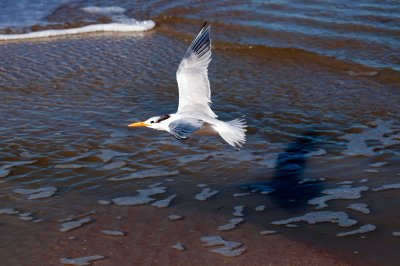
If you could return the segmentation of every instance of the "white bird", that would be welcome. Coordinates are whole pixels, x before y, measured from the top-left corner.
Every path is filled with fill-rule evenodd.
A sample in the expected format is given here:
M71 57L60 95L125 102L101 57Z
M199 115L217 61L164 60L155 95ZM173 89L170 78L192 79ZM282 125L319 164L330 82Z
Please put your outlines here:
M201 129L204 129L218 133L226 142L236 148L240 148L244 143L246 139L246 124L244 119L240 118L225 122L217 119L217 115L210 109L211 97L211 93L208 75L208 66L211 60L211 49L210 26L205 23L198 34L189 47L180 64L176 73L176 76L179 89L179 103L177 112L173 114L164 115L152 117L145 121L130 124L129 127L140 127L142 126L169 132L176 138L180 140L187 139L189 135Z

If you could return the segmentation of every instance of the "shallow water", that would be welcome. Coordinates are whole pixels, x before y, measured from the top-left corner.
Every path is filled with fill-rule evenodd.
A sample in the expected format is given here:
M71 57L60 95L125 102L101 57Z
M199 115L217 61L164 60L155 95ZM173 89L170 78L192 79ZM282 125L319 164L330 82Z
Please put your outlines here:
M383 1L365 0L354 3L350 1L266 1L251 1L247 3L229 0L219 1L203 1L195 3L191 1L138 1L134 3L123 0L114 1L92 0L78 1L49 0L37 2L24 1L16 3L7 1L1 3L0 22L0 31L7 33L37 31L42 29L67 28L83 25L114 21L122 16L144 20L151 19L160 24L172 25L174 33L184 33L192 35L193 26L199 27L204 21L208 21L214 25L215 40L232 43L271 48L295 48L300 57L306 51L335 58L348 62L355 62L366 66L399 70L399 50L400 42L398 36L400 32L400 5L395 1ZM86 12L93 7L103 7L95 12Z
M33 212L32 216L45 219L38 227L35 237L29 237L28 244L37 241L41 231L58 237L59 224L53 222L75 213L98 209L94 217L144 207L102 206L97 201L137 195L137 190L158 182L166 187L166 194L151 196L157 199L164 199L173 194L177 195L168 208L186 214L191 221L200 215L214 226L214 234L220 234L217 228L230 220L235 206L244 205L244 223L238 226L244 242L250 238L246 223L262 230L275 230L296 241L320 248L351 262L375 265L394 265L398 260L398 239L391 232L399 231L398 216L398 189L375 191L379 186L400 183L399 151L400 141L399 73L395 70L377 69L374 64L358 65L350 61L362 61L354 50L344 46L344 53L353 53L350 60L342 61L325 56L330 54L324 50L322 56L312 53L314 48L305 44L311 39L301 38L306 48L294 46L311 52L267 47L266 39L257 39L251 29L239 34L227 30L225 17L235 16L229 27L236 27L240 18L257 11L264 17L267 13L255 2L247 11L233 12L241 6L235 2L230 5L210 2L189 13L176 7L175 3L151 2L128 9L127 14L139 19L155 19L160 26L150 32L93 34L16 42L0 42L0 137L0 151L2 175L0 208L12 207L25 212ZM218 13L219 22L213 23L214 51L209 73L213 95L213 110L225 121L245 115L249 125L247 143L241 151L236 151L217 136L194 136L183 143L164 132L128 128L127 124L160 114L174 113L177 103L175 71L192 35L196 32L207 10ZM307 225L299 222L299 228L270 225L275 221L282 220L316 211L345 212L360 223L350 228L342 228L332 224ZM333 199L326 202L327 208L318 210L307 201L327 194L326 190L344 186L356 187L367 186L360 199L347 194L347 199ZM13 193L14 188L56 187L56 194L49 198L28 200L29 195ZM1 228L3 235L29 223L7 215ZM378 226L374 232L340 238L335 235L367 224ZM7 251L14 250L12 255L25 250L15 251L23 236L16 233L14 239L8 239L1 256L13 262ZM202 189L197 185L203 183L219 193L202 202L194 198ZM277 12L284 7L288 9L314 10L316 5L300 7L290 2L273 5ZM372 213L366 215L347 208L351 203L367 203ZM153 170L165 176L142 178L147 170ZM362 11L379 8L371 3L361 7ZM255 212L254 207L266 204L265 212ZM391 68L391 63L378 56L381 64ZM283 29L277 28L287 38L295 38ZM380 9L396 8L395 4L388 3ZM53 253L60 258L65 256L61 249ZM250 195L233 197L234 193L250 193ZM83 227L99 226L100 220ZM102 1L85 2L94 6ZM127 8L126 4L122 1L116 5ZM334 8L326 8L330 12L337 14ZM191 230L203 231L193 226ZM376 75L364 74L377 71ZM239 27L249 27L244 23Z

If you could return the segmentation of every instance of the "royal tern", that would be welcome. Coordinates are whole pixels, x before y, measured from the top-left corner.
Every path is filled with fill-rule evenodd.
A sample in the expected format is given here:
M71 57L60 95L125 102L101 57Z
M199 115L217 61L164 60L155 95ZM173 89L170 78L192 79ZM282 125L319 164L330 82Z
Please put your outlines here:
M211 60L211 49L210 26L205 23L191 44L179 65L176 75L179 91L179 101L177 113L152 117L145 121L130 124L129 127L146 127L169 132L176 138L180 140L187 139L189 135L201 129L210 130L217 133L229 144L236 148L240 148L244 143L246 139L246 124L244 119L240 118L225 122L217 119L217 115L210 109L211 97L211 93L208 75L208 66Z

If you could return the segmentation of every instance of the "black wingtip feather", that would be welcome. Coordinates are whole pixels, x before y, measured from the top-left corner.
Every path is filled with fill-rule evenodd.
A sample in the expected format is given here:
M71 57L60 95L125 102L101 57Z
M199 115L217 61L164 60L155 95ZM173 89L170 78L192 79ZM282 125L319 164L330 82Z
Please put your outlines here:
M210 46L211 42L209 35L210 27L211 25L206 22L205 22L193 41L192 42L184 57L184 58L188 58L193 52L197 54L197 55L201 57L206 50L207 52L208 47Z
M202 32L205 28L212 26L210 24L209 25L207 21L205 21L198 33L199 35L201 31Z

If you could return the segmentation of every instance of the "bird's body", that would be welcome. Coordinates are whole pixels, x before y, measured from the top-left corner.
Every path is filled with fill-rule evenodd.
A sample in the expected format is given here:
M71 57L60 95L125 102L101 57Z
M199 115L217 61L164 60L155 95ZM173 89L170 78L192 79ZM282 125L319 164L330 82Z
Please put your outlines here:
M129 125L133 127L142 126L149 127L158 130L163 130L168 132L178 139L187 139L189 135L202 129L207 128L218 133L226 142L235 147L240 148L245 141L246 125L244 119L237 119L227 122L217 119L217 115L210 109L211 97L211 92L207 73L207 69L211 59L211 50L210 27L205 24L200 31L190 46L179 66L177 72L177 79L179 90L179 101L177 113L166 115L153 117L143 122L134 123Z

